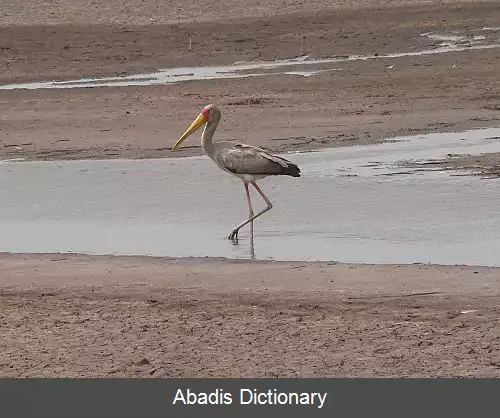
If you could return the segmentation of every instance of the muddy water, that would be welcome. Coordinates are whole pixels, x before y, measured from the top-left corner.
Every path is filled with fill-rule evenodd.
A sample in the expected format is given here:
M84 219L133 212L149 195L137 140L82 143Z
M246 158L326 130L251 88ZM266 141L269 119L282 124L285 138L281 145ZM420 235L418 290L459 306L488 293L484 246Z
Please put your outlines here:
M420 160L445 157L447 153L474 153L500 151L500 129L494 128L454 134L441 134L402 138L380 145L353 147L287 155L301 166L303 176L299 178L268 178L260 184L276 206L256 222L255 230L255 255L257 259L296 260L323 260L372 263L423 263L500 265L500 182L471 176L453 176L453 172L412 172L403 175L395 163L404 160ZM221 256L235 258L249 258L249 229L242 229L238 246L233 244L225 237L247 214L244 189L240 181L221 171L205 156L180 159L40 162L0 162L0 251L17 252L81 252L95 254L143 254L159 256ZM264 206L256 193L253 198L256 209Z
M100 87L141 86L161 84L170 84L189 81L202 80L241 78L282 74L308 77L327 71L340 71L334 65L356 61L363 61L379 59L391 59L412 56L421 56L486 49L500 48L499 28L492 27L475 30L476 34L470 34L464 35L454 31L452 34L428 32L421 34L421 38L440 42L430 48L423 48L417 51L395 52L388 54L356 55L318 59L311 59L307 56L290 59L263 62L235 63L231 65L219 66L206 66L173 68L160 70L152 73L136 74L119 77L93 78L85 78L76 80L41 82L0 85L0 90L23 89L58 89Z

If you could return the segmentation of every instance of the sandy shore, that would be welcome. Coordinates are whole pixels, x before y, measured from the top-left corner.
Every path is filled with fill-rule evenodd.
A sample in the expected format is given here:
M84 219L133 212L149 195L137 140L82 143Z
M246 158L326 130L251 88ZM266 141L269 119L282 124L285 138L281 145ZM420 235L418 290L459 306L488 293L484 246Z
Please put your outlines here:
M317 263L251 262L211 259L170 259L131 257L96 257L73 255L0 255L0 328L0 376L77 376L182 377L387 376L479 376L500 377L499 331L500 269L422 265L396 266L352 265Z
M0 91L0 112L1 116L0 158L57 159L88 158L150 158L201 154L196 138L185 144L188 148L172 155L170 147L207 102L217 103L224 112L216 138L241 140L276 151L302 150L377 142L389 136L428 132L452 131L499 124L500 91L498 48L426 56L339 63L338 69L308 77L285 75L226 80L199 81L165 86L24 91ZM181 66L227 64L239 61L271 60L308 54L311 58L416 51L434 47L440 42L419 36L425 32L469 34L482 28L500 26L500 16L496 2L441 2L403 1L392 7L385 7L395 2L309 2L292 7L292 2L285 2L278 15L261 4L231 2L216 22L189 9L169 14L136 7L124 18L124 2L111 1L103 15L73 0L67 0L64 17L50 3L34 2L42 12L38 14L16 9L17 2L7 2L6 15L0 21L0 83L100 76L114 76ZM224 13L249 7L250 12L227 17ZM218 14L222 4L207 2L207 8ZM494 43L497 32L480 32ZM145 22L146 14L158 16L155 21Z

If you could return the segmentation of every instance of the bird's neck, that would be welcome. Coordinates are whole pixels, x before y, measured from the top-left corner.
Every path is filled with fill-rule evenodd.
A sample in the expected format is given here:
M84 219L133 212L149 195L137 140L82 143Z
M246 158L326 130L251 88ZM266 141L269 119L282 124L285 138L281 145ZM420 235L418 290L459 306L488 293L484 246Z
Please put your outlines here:
M214 133L219 121L217 118L216 120L210 121L206 124L201 137L201 143L202 147L207 154L211 153L210 152L213 148L213 139Z

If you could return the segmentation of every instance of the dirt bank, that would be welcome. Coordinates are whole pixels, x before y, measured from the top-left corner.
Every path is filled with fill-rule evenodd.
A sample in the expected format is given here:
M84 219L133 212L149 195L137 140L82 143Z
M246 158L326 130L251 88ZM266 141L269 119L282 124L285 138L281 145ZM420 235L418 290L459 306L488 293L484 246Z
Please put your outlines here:
M318 263L241 262L212 259L161 259L134 257L95 257L72 255L0 255L0 376L109 376L196 377L211 376L230 377L299 376L481 376L500 377L499 331L500 273L498 269L420 265L394 266L350 265Z

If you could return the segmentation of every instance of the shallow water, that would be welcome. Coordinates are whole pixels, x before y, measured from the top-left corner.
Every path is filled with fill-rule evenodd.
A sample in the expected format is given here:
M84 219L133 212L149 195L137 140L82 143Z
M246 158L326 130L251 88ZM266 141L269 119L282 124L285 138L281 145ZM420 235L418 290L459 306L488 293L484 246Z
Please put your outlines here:
M306 56L296 58L263 62L241 62L230 65L218 66L182 67L159 70L152 73L136 74L118 77L92 78L86 78L75 80L25 83L0 85L0 90L23 89L55 89L101 87L142 86L160 84L170 84L189 81L220 79L231 79L282 74L308 77L327 71L339 71L340 69L334 67L328 68L313 68L329 64L333 64L380 59L390 59L411 56L421 56L473 50L500 48L500 40L496 36L497 28L483 28L477 30L487 34L467 36L454 33L450 35L431 32L423 33L420 37L443 42L430 49L426 48L418 51L395 52L388 54L355 55L318 59L310 59ZM302 67L299 71L296 67Z
M500 127L453 134L438 134L398 138L393 142L376 145L340 148L317 152L296 153L287 156L302 167L302 178L268 178L259 183L275 205L255 223L255 255L257 259L296 260L321 260L372 263L421 263L500 265L500 181L470 177L455 177L447 173L432 171L390 176L403 170L393 164L402 160L420 160L445 157L447 153L476 153L500 151ZM144 254L158 256L220 256L234 258L249 258L249 229L242 229L238 246L225 238L234 226L247 216L246 198L241 182L221 171L206 157L170 159L140 160L22 162L1 162L0 251L15 252L80 252L94 254ZM253 198L255 209L264 206L255 192Z

